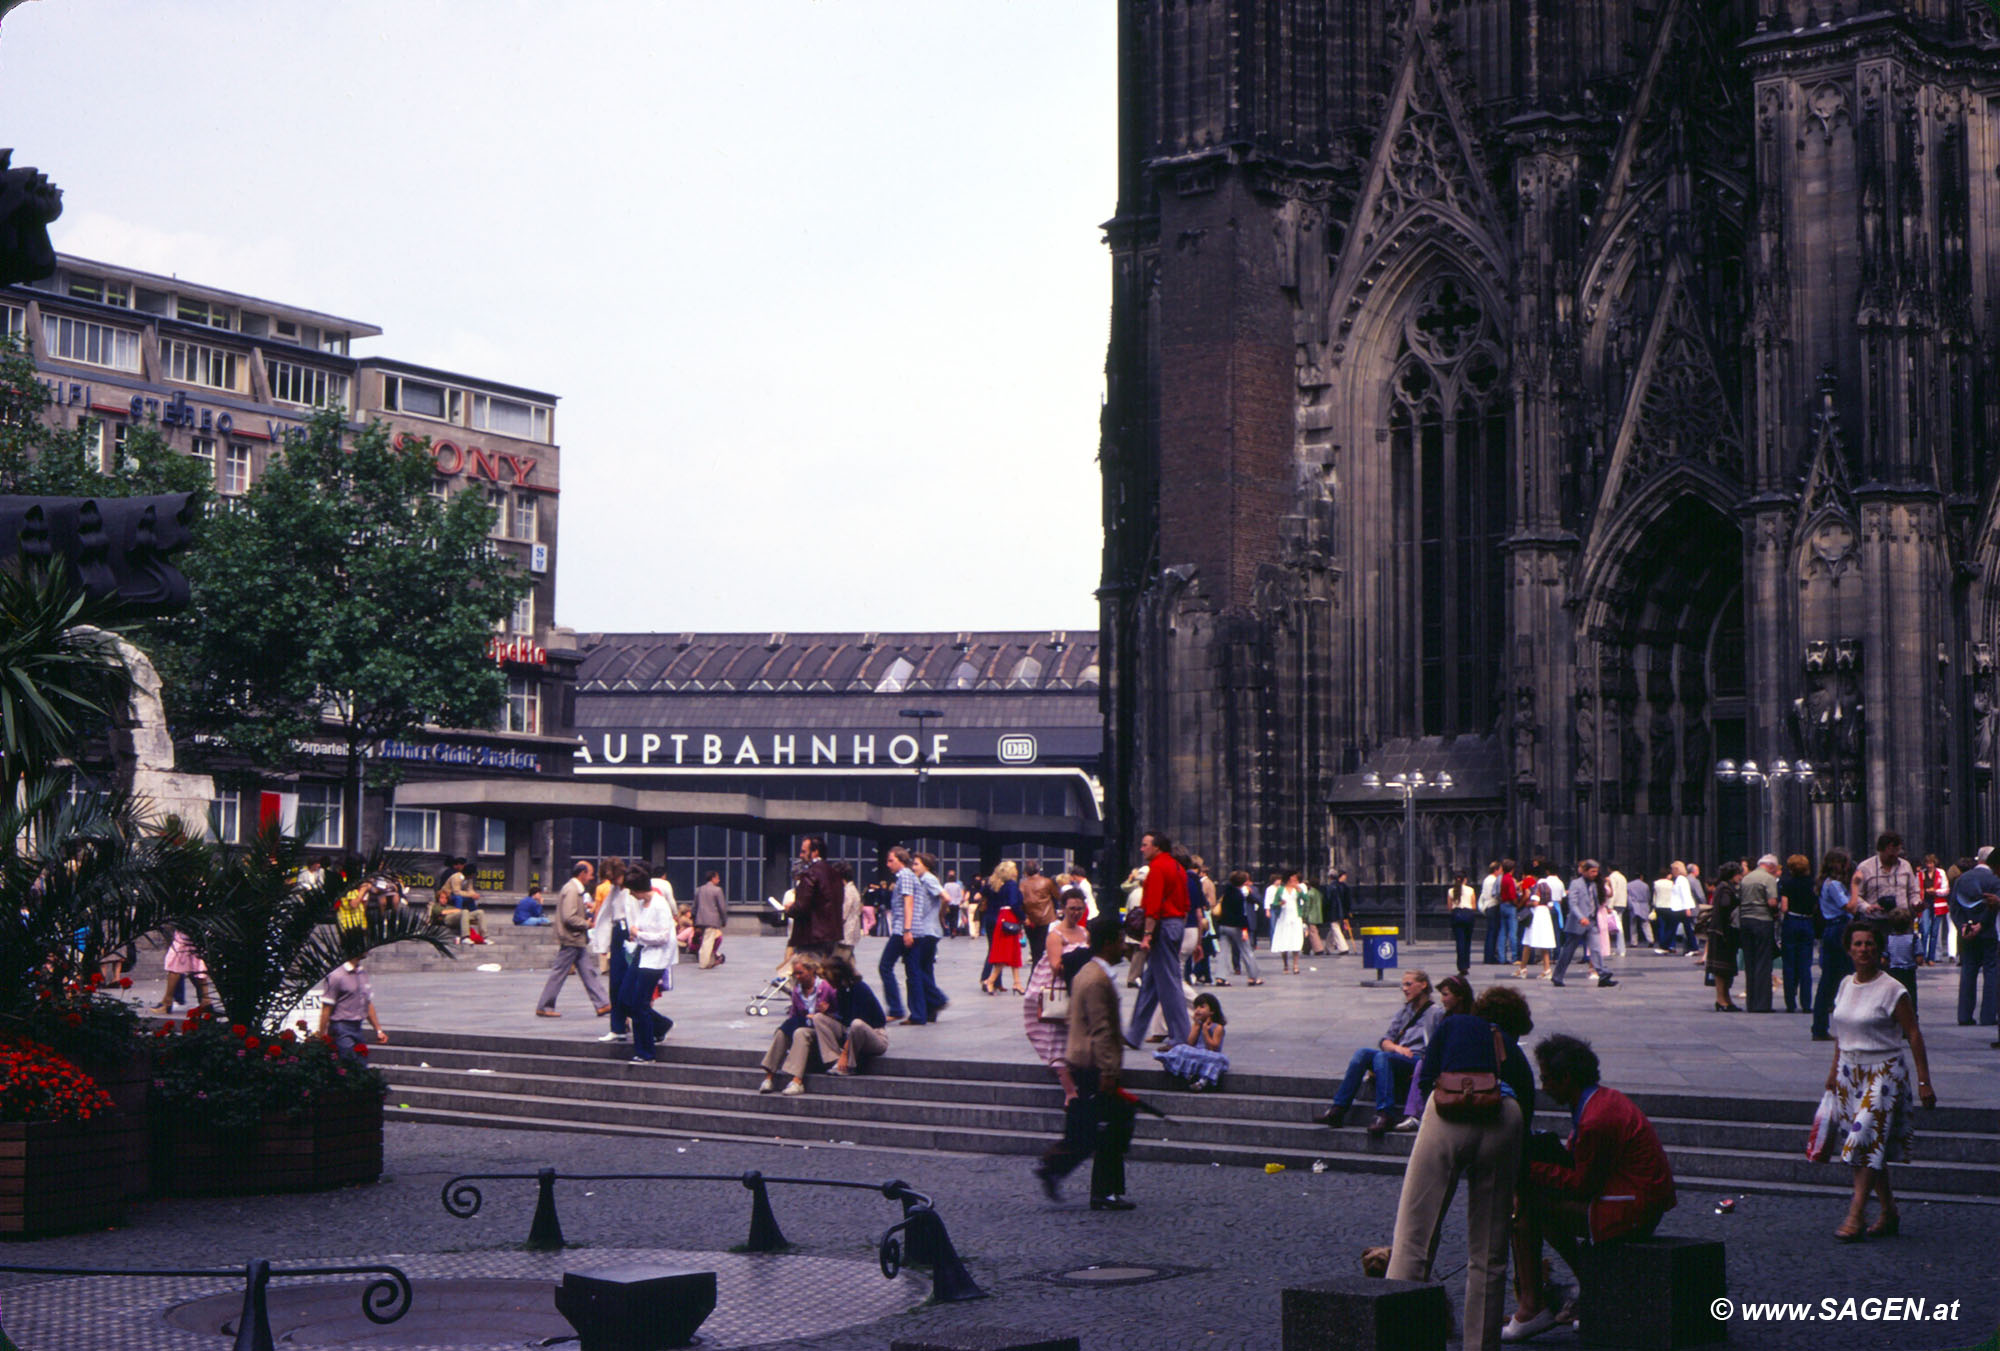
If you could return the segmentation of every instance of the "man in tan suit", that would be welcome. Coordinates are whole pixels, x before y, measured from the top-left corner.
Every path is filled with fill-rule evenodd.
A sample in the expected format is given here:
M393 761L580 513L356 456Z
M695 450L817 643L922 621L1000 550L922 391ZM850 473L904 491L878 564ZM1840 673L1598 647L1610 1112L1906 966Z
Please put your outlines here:
M1124 1155L1131 1141L1135 1111L1119 1092L1124 1049L1114 965L1123 959L1126 942L1121 919L1108 912L1089 924L1090 958L1071 979L1071 1002L1065 1058L1078 1091L1067 1107L1064 1138L1044 1155L1034 1172L1050 1200L1060 1200L1060 1179L1094 1155L1090 1205L1093 1210L1132 1210L1135 1204L1125 1196Z

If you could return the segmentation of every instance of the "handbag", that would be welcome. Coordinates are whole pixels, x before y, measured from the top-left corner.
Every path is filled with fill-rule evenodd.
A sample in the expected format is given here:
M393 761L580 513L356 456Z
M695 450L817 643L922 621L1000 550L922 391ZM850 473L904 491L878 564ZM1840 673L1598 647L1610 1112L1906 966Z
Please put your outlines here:
M1505 1053L1498 1027L1493 1029L1495 1070L1449 1071L1440 1073L1432 1092L1431 1099L1441 1119L1463 1124L1486 1124L1498 1119L1502 1095L1497 1067L1505 1063Z
M1040 1012L1038 1016L1041 1021L1068 1021L1071 1003L1071 991L1068 983L1053 981L1042 991Z
M1024 926L1018 921L1008 920L1001 923L999 927L1002 934L1011 937L1021 935Z
M1826 1091L1823 1095L1812 1120L1804 1155L1810 1162L1821 1163L1829 1161L1837 1151L1839 1142L1836 1126L1839 1115L1838 1097L1833 1091Z

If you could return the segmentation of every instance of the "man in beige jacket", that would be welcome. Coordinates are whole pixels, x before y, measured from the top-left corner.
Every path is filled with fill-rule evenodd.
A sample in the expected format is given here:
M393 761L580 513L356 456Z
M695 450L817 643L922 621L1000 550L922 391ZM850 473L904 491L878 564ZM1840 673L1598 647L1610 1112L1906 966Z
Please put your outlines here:
M1044 1155L1034 1172L1050 1200L1060 1200L1060 1180L1092 1156L1091 1210L1132 1210L1135 1204L1125 1196L1124 1155L1131 1142L1135 1111L1119 1091L1124 1043L1114 967L1124 956L1126 943L1121 918L1108 912L1089 924L1090 958L1071 979L1071 1002L1065 1058L1078 1091L1067 1107L1064 1138Z

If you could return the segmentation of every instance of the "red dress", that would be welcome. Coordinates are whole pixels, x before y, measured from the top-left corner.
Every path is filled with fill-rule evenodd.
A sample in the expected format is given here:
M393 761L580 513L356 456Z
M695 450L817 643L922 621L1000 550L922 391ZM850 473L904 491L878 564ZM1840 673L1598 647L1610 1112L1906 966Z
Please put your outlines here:
M991 929L988 960L993 966L1019 969L1022 964L1022 949L1019 932L1009 933L1005 930L1010 923L1018 929L1021 922L1020 914L1010 905L1003 904L996 913Z

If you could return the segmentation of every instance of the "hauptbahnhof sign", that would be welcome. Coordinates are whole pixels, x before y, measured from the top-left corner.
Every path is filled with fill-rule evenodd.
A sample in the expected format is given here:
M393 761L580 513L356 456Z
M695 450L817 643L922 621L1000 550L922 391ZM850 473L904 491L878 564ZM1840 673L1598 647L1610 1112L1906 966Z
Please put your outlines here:
M574 767L580 772L617 769L743 770L752 768L829 769L981 767L1094 764L1102 739L1098 728L927 728L921 736L907 728L818 730L809 728L730 729L719 731L673 728L582 729Z

